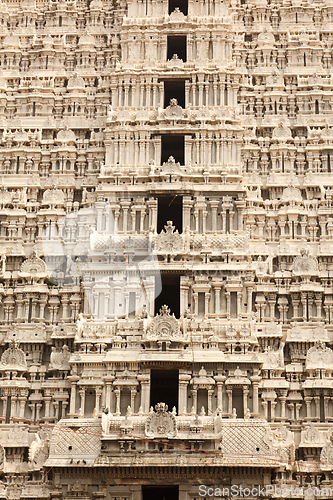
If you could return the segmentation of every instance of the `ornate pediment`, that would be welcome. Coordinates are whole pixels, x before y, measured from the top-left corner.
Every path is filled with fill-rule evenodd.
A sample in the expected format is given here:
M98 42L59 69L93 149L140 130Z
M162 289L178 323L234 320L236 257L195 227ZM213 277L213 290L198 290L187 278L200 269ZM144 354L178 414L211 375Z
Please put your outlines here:
M170 254L174 254L182 252L183 248L183 240L177 229L176 231L174 226L172 225L172 221L167 221L167 225L165 226L165 230L162 230L160 234L155 237L154 243L155 251L159 253Z
M25 371L27 368L26 357L24 352L19 348L17 343L13 341L8 349L4 351L1 357L0 368L7 370L13 370L18 371L16 370Z
M293 202L302 202L303 200L301 192L299 189L291 185L284 189L282 197L282 201Z
M149 329L146 336L147 340L166 341L179 340L182 338L178 321L173 314L171 317L170 313L170 309L165 305L163 305L160 310L160 313L155 316L152 321Z
M333 369L333 352L331 348L326 347L325 343L319 340L315 345L308 350L306 360L306 368L318 369L321 368L328 368Z
M51 189L46 190L43 195L42 205L48 205L52 207L56 206L57 205L63 205L64 203L64 194L62 190L58 189L51 188Z
M19 276L29 279L38 280L44 278L48 275L47 270L46 264L42 259L38 257L35 251L32 256L24 261L21 266L20 273L19 271Z
M148 416L146 421L145 428L145 433L147 437L154 438L158 437L163 438L172 438L176 437L177 431L176 417L170 412L168 412L168 406L164 403L158 403L155 407L156 413L152 410Z
M273 130L273 138L277 139L280 141L287 141L287 140L292 138L292 136L291 131L289 127L285 126L283 122L280 122L278 126Z
M174 99L170 99L170 103L168 107L166 109L164 114L166 119L173 120L182 118L183 111L182 107L178 105L178 103L177 99L173 98Z
M319 271L318 266L317 259L312 256L307 252L303 249L300 256L296 257L294 262L292 268L294 275L299 276L314 276L318 275Z

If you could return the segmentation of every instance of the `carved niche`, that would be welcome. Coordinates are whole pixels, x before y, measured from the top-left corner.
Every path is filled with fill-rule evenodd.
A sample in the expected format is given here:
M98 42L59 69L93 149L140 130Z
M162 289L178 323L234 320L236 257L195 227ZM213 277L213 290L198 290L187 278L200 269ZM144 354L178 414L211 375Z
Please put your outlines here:
M165 230L162 230L160 234L155 237L154 243L155 251L159 253L170 254L174 254L182 252L183 248L183 240L177 229L175 231L175 226L172 225L172 221L167 221L167 225L165 226Z
M145 426L145 432L147 437L156 438L154 437L173 438L177 435L177 430L176 417L170 412L168 412L168 406L164 403L158 403L155 407L156 412L151 411L147 418Z
M160 310L160 313L155 316L152 320L150 327L147 333L147 339L152 340L162 341L166 341L179 340L181 337L180 327L178 321L175 317L174 314L170 315L170 309L165 305L163 305Z

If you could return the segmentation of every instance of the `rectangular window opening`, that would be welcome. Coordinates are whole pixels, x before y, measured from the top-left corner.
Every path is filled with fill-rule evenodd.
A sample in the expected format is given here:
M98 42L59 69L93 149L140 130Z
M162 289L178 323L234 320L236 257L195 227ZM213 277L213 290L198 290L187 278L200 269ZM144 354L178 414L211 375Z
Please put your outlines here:
M162 141L162 145L161 164L168 161L168 160L171 155L175 160L176 163L180 162L180 165L184 165L185 161L185 153L184 155L185 146L184 135L174 134L166 134L161 137Z
M161 279L162 289L160 294L155 300L155 315L158 313L163 305L167 305L169 307L171 316L173 313L177 319L180 315L180 277L178 276L163 274L162 272Z
M167 39L167 60L171 60L175 54L176 56L184 62L186 62L186 36L168 36Z
M134 319L135 318L136 308L136 292L129 292L129 314L128 314L130 319Z
M185 15L187 16L188 14L188 0L169 0L169 14L170 14L178 7L181 12Z
M322 395L320 395L320 422L325 422L325 407L324 396Z
M185 80L164 80L164 107L169 106L171 99L176 98L180 107L185 108Z
M182 197L177 195L171 196L158 196L158 211L157 232L160 233L164 228L167 224L168 221L172 221L173 225L180 234L182 231Z
M178 383L179 375L178 370L167 370L151 369L150 396L150 405L155 409L155 405L162 402L168 404L168 411L172 411L173 407L177 407L175 408L178 409Z
M242 389L239 389L235 388L237 389L233 389L232 400L232 407L236 409L237 414L237 418L244 418L244 412L243 397L243 393Z

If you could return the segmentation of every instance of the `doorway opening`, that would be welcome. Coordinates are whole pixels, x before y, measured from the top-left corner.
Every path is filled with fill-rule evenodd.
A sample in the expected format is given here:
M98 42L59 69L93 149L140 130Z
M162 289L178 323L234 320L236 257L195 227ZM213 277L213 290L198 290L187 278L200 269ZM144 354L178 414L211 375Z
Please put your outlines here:
M176 98L180 107L185 108L185 80L181 80L164 80L164 107L169 106L171 99Z
M142 486L142 500L178 500L179 496L179 486Z
M160 309L163 305L167 305L169 307L171 316L173 313L177 319L180 315L180 276L169 275L162 273L161 276L161 281L162 289L160 294L155 300L155 315L159 313Z
M158 211L157 232L160 233L168 221L172 221L176 229L181 233L182 231L182 196L160 196L158 199Z
M178 381L179 377L178 370L165 370L151 369L150 394L150 404L154 409L156 404L163 402L168 405L168 411L172 411L173 407L177 407L175 408L178 409Z
M182 62L186 62L186 36L168 36L167 39L167 60L171 60L175 54L180 59L184 61Z
M162 145L161 164L168 161L169 157L172 156L174 157L176 163L180 162L180 165L184 165L184 135L172 134L166 134L161 136L162 141Z

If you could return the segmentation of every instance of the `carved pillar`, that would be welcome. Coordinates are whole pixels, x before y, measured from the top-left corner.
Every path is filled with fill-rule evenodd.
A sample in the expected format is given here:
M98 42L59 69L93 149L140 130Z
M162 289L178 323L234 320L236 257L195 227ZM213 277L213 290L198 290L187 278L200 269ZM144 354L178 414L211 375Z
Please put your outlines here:
M136 389L134 389L132 388L130 392L131 394L131 410L133 414L135 411L135 397L137 393Z
M187 390L189 381L191 377L192 376L188 374L179 372L179 404L178 415L182 415L187 413Z
M198 389L194 388L191 390L192 400L192 406L194 409L196 415L197 412L197 390Z
M212 405L214 392L214 389L208 389L208 415L212 415L213 411Z
M79 391L80 399L80 403L81 413L84 417L85 409L85 388L81 388Z

